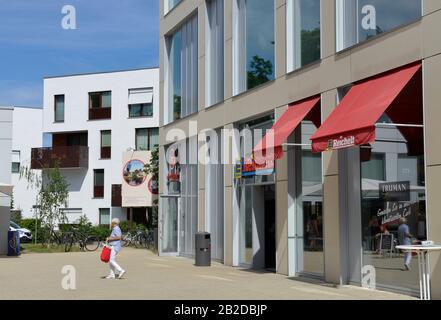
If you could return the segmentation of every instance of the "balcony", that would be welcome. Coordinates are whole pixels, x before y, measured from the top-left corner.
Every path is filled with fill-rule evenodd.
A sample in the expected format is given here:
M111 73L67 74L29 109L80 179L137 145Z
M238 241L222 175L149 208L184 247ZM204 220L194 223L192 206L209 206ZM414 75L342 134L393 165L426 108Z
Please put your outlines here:
M56 165L60 168L88 168L88 163L89 151L87 146L56 146L58 147L46 148L33 148L31 155L31 168L34 169L54 168Z
M100 120L111 119L111 108L107 107L103 107L99 108L90 108L89 111L89 120Z

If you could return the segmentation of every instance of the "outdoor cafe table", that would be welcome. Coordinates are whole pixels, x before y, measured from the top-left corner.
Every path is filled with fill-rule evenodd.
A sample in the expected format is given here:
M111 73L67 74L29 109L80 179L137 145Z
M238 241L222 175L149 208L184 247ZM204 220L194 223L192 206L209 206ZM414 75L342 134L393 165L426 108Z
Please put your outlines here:
M404 251L409 251L417 253L418 258L419 272L420 297L421 300L431 300L430 271L428 261L428 254L431 252L441 251L441 245L424 246L422 245L400 245L395 248Z

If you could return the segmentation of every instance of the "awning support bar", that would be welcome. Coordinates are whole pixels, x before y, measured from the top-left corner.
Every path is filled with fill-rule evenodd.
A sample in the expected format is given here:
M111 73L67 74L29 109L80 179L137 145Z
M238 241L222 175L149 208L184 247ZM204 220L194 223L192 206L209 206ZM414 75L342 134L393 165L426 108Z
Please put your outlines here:
M413 124L403 124L385 123L378 123L375 125L378 129L378 127L406 127L423 128L424 126L425 125Z
M310 147L313 145L311 144L307 144L291 143L284 143L283 146L295 146L304 147L302 146Z

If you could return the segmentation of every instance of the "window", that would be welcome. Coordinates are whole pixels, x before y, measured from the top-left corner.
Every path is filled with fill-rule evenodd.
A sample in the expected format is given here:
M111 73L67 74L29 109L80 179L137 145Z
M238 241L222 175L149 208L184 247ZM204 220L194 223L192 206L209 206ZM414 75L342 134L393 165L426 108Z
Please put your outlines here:
M153 117L153 88L140 88L138 89L129 89L129 97L128 101L129 107L129 118L144 117Z
M165 115L166 123L169 123L192 114L198 111L198 29L197 15L187 21L176 33L166 38L166 64L164 93L165 97Z
M104 130L106 131L101 131L101 159L110 159L111 157L111 131L109 130Z
M95 170L94 171L94 198L104 198L104 169L97 169Z
M15 173L19 173L20 171L20 163L18 162L12 162L12 171L10 172Z
M108 208L100 208L99 211L99 225L105 226L109 226L110 224L110 209Z
M206 25L208 29L206 33L206 75L205 79L206 97L206 106L211 106L223 100L224 98L224 0L207 0L207 14Z
M369 39L378 35L414 21L420 18L422 14L422 5L421 0L406 0L396 1L374 0L337 0L337 50L339 51Z
M55 103L54 104L54 121L57 122L64 122L64 120L65 96L63 95L56 95L54 98Z
M233 83L233 90L236 95L272 80L275 78L275 18L275 2L270 0L258 1L234 0L233 17L233 61L234 72Z
M153 104L149 103L150 104L135 104L129 105L129 118L148 117L153 117Z
M321 56L321 51L320 42L321 38L320 34L321 30L320 25L321 21L320 14L320 0L289 0L287 3L287 42L288 72L301 68L316 61L320 60Z
M174 8L175 6L181 2L181 0L165 0L164 3L164 14L166 14Z
M12 157L11 172L14 173L19 173L20 171L20 170L21 152L18 150L13 150L12 153Z
M140 129L136 129L136 136L135 140L136 144L136 150L141 151L149 151L159 145L159 129L157 128L142 128Z
M99 92L89 93L89 120L111 119L111 94L110 90L105 92Z

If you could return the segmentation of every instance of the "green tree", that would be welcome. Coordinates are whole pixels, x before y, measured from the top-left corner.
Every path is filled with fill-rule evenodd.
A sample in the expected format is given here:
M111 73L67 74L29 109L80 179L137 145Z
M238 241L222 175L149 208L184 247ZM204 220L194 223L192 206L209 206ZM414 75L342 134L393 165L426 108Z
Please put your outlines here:
M28 187L35 188L39 190L36 201L37 211L37 219L41 220L42 225L51 233L54 232L55 227L59 224L63 224L67 222L67 218L65 212L61 209L68 207L68 199L69 195L68 191L69 185L66 180L66 179L61 173L57 163L53 168L42 168L42 175L36 174L35 170L25 167L20 170L20 177L25 178L28 182Z
M253 88L261 84L268 82L273 72L273 66L272 62L256 55L255 55L250 63L250 71L247 72L248 77L248 89Z
M150 162L146 164L144 170L146 174L151 175L153 181L157 184L157 188L159 188L159 147L155 147L152 151L151 153L151 157ZM156 228L158 224L158 201L156 198L153 202L152 215L152 224L154 228Z

